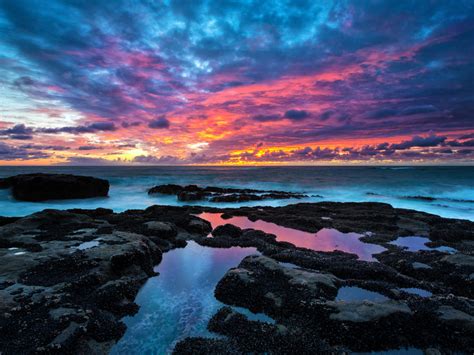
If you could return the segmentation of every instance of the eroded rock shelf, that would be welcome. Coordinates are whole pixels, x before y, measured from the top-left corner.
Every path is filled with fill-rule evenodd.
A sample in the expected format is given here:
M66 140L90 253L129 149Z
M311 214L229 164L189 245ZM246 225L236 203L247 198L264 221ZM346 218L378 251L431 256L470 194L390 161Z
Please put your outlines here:
M200 245L214 248L253 247L260 254L247 256L223 275L215 289L215 297L225 305L212 316L207 329L220 337L192 337L179 340L175 348L175 353L304 353L322 351L378 351L408 347L413 349L470 352L474 347L474 256L474 223L462 220L447 219L421 212L393 208L387 204L367 203L328 203L299 204L282 207L245 207L237 209L155 206L146 209L114 213L110 210L47 210L29 216L2 220L0 232L0 350L5 354L32 353L107 353L127 330L121 318L137 314L136 295L147 280L155 275L154 266L160 263L164 253L176 248L183 248L191 240ZM343 233L359 233L361 242L381 247L372 256L378 262L361 260L357 255L335 249L322 251L305 248L262 231L224 224L212 230L211 223L197 216L203 213L218 213L228 221L240 216L252 221L263 221L283 227L314 234L323 229L333 229ZM423 250L413 251L393 244L399 237L425 237ZM249 318L242 309L269 316L275 322L264 322Z

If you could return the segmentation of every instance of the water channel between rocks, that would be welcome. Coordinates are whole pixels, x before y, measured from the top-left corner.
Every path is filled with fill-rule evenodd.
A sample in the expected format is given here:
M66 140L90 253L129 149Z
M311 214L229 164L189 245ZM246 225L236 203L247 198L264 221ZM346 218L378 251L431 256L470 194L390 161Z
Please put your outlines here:
M123 318L128 328L126 333L112 349L111 354L159 354L170 353L178 341L190 336L199 336L218 337L218 335L208 332L207 325L209 320L223 304L214 298L214 290L218 282L230 268L235 267L248 255L259 254L255 248L246 248L234 247L225 249L205 247L190 241L186 247L172 250L164 254L162 262L155 268L159 275L148 280L137 295L136 302L141 308L135 316ZM250 319L272 322L270 318L261 314L253 314L241 307L236 310L245 313Z

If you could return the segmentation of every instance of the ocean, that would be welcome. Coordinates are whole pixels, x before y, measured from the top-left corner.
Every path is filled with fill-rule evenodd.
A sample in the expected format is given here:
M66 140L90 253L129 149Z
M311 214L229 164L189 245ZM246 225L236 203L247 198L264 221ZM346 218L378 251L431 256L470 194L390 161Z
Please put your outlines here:
M216 207L261 206L279 206L292 203L329 201L352 202L372 201L388 203L395 207L419 210L447 217L474 220L474 167L421 166L399 167L307 167L167 167L158 166L122 167L118 166L88 167L10 167L2 166L0 170L0 177L36 172L86 175L108 179L111 185L109 197L78 200L52 201L37 203L15 201L7 190L0 190L0 216L22 216L48 208L58 209L103 207L112 209L117 212L129 209L142 209L155 204L166 205L184 205L173 196L148 195L147 190L155 185L172 183L177 184L195 184L203 186L211 186L273 190L279 190L306 193L308 198L297 200L258 201L246 203L229 203L211 204ZM210 203L194 202L194 204L206 205Z

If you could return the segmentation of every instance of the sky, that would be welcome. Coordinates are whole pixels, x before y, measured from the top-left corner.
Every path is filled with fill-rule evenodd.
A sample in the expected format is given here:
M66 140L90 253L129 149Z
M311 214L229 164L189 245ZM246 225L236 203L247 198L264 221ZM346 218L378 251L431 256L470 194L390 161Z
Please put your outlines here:
M429 0L365 0L343 1L291 0L253 1L221 0L217 1L99 0L0 0L0 165L159 165L188 164L208 165L329 164L471 164L474 160L474 2L470 0L443 1Z

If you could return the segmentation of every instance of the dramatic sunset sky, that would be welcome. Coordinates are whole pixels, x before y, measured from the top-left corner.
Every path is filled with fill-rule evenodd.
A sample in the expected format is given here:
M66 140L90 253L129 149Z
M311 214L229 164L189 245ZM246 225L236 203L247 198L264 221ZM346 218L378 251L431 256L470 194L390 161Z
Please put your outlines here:
M383 164L395 163L464 164L474 161L474 1L399 0L389 1L258 0L254 1L221 0L217 1L102 0L0 0L0 165L66 164L73 165L118 164Z

